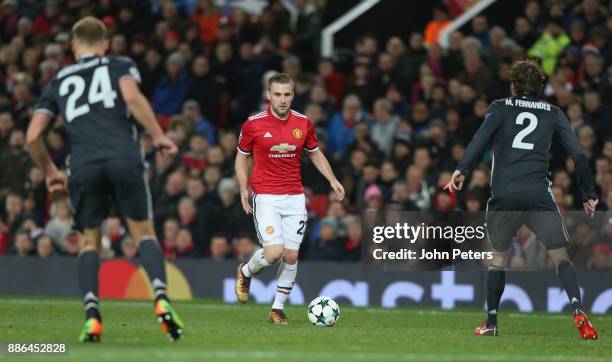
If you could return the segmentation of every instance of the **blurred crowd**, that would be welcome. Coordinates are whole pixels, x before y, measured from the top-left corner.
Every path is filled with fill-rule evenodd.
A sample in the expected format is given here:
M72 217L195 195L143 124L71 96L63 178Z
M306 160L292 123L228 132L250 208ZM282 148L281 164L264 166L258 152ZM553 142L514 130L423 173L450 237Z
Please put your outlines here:
M448 49L441 48L436 37L451 18L443 1L435 5L426 28L412 32L408 38L379 38L375 33L356 35L353 46L332 58L320 58L320 31L324 25L325 1L294 0L290 1L270 0L260 14L252 14L240 7L217 8L214 1L76 0L19 1L3 0L0 12L0 254L48 256L78 253L78 237L72 229L72 212L67 199L51 201L45 189L43 172L34 165L25 147L24 135L37 97L58 70L74 61L70 52L70 27L77 19L91 14L103 20L109 30L109 54L129 56L137 63L142 77L142 87L166 133L179 145L181 152L174 158L156 155L150 137L142 133L139 140L147 157L158 237L168 258L208 257L217 260L247 257L257 247L252 219L243 212L233 168L239 127L249 115L267 107L263 84L276 70L290 74L296 82L293 109L306 114L316 126L319 143L347 191L345 202L334 201L327 182L306 158L302 166L310 220L299 257L310 260L355 261L361 259L361 211L385 209L440 212L456 210L482 211L486 207L491 169L490 155L486 150L460 194L450 194L442 190L493 99L511 95L507 72L512 61L528 57L539 58L547 78L542 97L564 109L592 168L600 201L598 209L605 213L612 205L612 5L604 0L528 1L510 29L480 14L468 24L450 35ZM583 209L574 178L574 166L559 143L551 145L551 189L561 212ZM612 225L604 222L600 229L569 231L579 237L585 266L596 269L612 268ZM137 251L120 217L112 213L103 224L103 255L134 257ZM62 121L58 116L45 138L54 162L62 167L70 149ZM530 246L528 232L519 234L513 245L513 262L520 266L521 256Z

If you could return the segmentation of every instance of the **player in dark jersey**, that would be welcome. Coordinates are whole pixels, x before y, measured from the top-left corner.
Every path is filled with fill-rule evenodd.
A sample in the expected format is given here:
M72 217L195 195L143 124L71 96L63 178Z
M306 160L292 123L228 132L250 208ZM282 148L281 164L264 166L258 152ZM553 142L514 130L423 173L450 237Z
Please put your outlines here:
M592 175L587 160L565 115L559 108L536 97L542 89L544 77L537 63L526 60L513 63L510 72L513 96L495 101L490 105L482 125L471 141L445 189L461 190L468 169L488 144L493 143L493 161L491 181L491 197L487 203L487 234L494 250L487 278L487 295L488 319L474 331L478 335L497 335L497 315L505 284L505 269L511 239L523 224L530 227L547 248L551 259L556 266L556 273L571 302L574 311L574 319L583 339L597 339L597 333L582 310L580 293L574 268L567 251L569 240L559 209L549 188L550 182L548 178L549 152L552 136L556 135L575 163L578 184L581 192L585 211L593 216L598 200L594 190Z
M33 158L46 174L47 187L52 194L61 193L67 188L75 215L75 225L80 237L80 253L78 265L78 277L86 312L86 322L80 336L80 341L99 341L102 330L102 320L98 305L98 278L101 224L113 202L125 218L132 238L137 242L142 263L151 281L155 296L154 308L163 330L173 340L178 339L182 333L183 325L170 303L168 298L163 254L155 235L151 197L146 176L146 166L137 140L139 136L131 115L151 134L155 145L161 153L174 154L178 148L161 130L148 102L139 89L140 75L135 65L129 58L104 56L108 45L105 25L95 17L85 17L74 25L72 47L77 63L63 68L47 86L37 104L27 132L27 143ZM70 140L71 150L66 173L59 171L50 158L43 140L43 133L55 115L61 115Z

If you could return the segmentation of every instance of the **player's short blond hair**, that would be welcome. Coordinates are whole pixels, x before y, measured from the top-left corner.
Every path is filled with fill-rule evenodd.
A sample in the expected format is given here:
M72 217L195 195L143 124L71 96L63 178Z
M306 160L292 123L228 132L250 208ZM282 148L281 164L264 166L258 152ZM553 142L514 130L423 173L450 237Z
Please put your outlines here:
M98 45L106 39L107 35L107 29L103 22L92 16L87 16L78 21L72 28L72 37L80 44L88 46L93 46Z
M294 82L293 80L288 74L284 73L276 73L269 78L267 83L268 89L269 91L273 83L284 84L290 84L293 90L294 86Z

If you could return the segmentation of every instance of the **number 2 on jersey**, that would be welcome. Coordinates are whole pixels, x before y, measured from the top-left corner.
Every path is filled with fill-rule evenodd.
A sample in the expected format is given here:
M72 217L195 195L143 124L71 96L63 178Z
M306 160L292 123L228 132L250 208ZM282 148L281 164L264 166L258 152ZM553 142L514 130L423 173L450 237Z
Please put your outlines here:
M523 125L525 119L527 119L529 122L528 126L519 132L518 132L513 141L512 146L513 148L529 150L533 150L534 144L533 143L523 142L524 138L534 131L537 126L538 122L537 117L533 113L527 112L521 112L517 117L515 121L517 125Z
M108 66L102 66L95 69L89 88L87 103L76 106L77 101L84 94L86 84L84 78L78 75L72 75L63 80L59 88L59 95L62 96L69 94L72 87L72 92L68 97L66 104L66 109L65 113L67 122L71 122L75 118L88 113L90 109L89 105L102 101L105 108L111 108L115 106L115 100L117 96L117 92L112 89Z

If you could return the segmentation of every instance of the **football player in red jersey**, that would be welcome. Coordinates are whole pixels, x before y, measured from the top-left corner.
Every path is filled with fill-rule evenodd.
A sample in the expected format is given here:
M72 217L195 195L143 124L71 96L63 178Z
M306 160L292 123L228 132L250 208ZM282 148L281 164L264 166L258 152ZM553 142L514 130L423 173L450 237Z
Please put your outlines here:
M317 169L327 178L339 201L343 199L345 192L342 185L335 176L324 154L319 149L313 124L307 117L290 109L294 94L294 82L287 74L277 73L268 80L268 95L271 106L265 111L248 118L241 130L235 164L236 173L240 187L241 200L244 211L248 214L252 213L258 238L263 247L255 252L248 263L242 263L238 266L235 291L239 302L244 303L248 302L251 277L259 273L268 266L280 260L277 281L277 290L269 317L272 324L287 325L284 305L293 287L297 272L298 252L306 227L307 217L301 173L301 159L304 148ZM254 166L251 180L252 196L252 207L249 201L248 174L248 158L251 154L254 160Z

